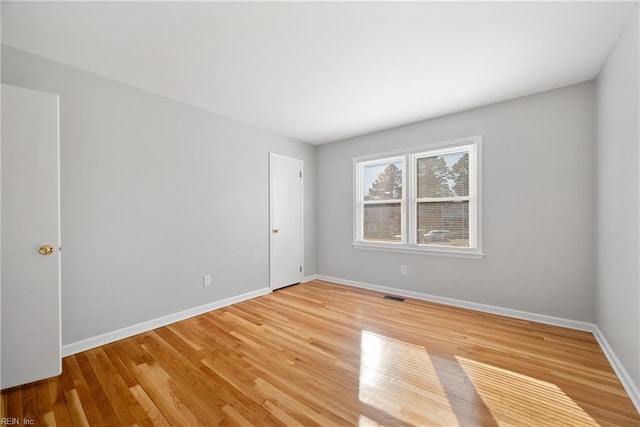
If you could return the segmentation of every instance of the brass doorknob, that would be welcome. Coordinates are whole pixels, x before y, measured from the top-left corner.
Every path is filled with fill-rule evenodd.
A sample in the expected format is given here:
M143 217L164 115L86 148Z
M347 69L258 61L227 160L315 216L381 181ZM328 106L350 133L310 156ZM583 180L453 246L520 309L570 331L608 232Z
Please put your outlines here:
M39 253L42 255L49 255L53 254L54 250L54 248L50 245L44 245L39 248Z
M271 231L275 234L279 233L280 230L277 228L276 228Z

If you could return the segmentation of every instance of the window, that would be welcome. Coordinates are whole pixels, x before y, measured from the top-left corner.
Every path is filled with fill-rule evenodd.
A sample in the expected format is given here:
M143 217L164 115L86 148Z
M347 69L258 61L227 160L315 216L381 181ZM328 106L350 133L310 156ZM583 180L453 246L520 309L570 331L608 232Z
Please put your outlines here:
M425 253L449 254L474 257L482 256L479 225L480 203L479 161L481 154L481 136L467 138L412 148L406 151L354 159L355 191L354 245L358 248L407 251Z
M360 184L357 189L359 209L361 213L360 230L359 234L363 240L371 242L405 243L405 198L403 182L405 181L404 174L404 157L393 157L358 163L359 173L361 177Z

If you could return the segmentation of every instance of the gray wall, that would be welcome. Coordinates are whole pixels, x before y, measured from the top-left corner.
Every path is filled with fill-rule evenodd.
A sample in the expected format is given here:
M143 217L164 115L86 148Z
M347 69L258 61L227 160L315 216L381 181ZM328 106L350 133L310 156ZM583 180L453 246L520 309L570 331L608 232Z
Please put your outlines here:
M593 81L560 89L318 147L318 249L318 274L345 279L583 321L594 321L594 213L595 209L594 136L595 90ZM483 190L484 194L483 222L485 259L477 260L421 255L376 252L352 248L353 175L352 157L473 135L482 134L484 138ZM400 264L408 265L408 275L400 275Z
M305 163L305 275L315 274L315 185L316 147L298 142L3 45L2 54L2 78L4 83L60 94L61 112L61 193L63 257L62 262L63 345L124 327L268 286L268 151L303 159ZM203 274L212 274L213 286L205 289L201 283Z
M639 44L638 5L602 69L597 81L598 121L598 265L596 300L596 323L636 385L640 388L640 239L639 220L640 170L639 90Z

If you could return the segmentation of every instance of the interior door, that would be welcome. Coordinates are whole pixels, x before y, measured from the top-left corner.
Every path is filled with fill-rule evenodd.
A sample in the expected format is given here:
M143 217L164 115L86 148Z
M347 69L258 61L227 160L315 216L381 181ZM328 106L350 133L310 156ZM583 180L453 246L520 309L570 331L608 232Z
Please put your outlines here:
M2 291L1 298L1 367L0 385L3 389L61 374L60 268L59 185L59 131L58 96L50 94L6 85L2 85L1 203L1 268Z
M303 236L303 161L271 153L270 158L270 284L272 290L302 282Z

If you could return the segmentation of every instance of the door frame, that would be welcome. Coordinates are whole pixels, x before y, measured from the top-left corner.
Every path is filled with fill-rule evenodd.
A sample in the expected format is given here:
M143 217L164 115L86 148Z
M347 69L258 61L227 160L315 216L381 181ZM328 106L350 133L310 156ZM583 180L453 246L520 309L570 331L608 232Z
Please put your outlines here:
M269 287L272 292L274 291L271 274L272 272L273 250L273 235L272 231L274 227L273 220L273 196L274 192L273 183L273 160L278 159L297 162L299 164L301 173L300 184L300 210L301 214L300 221L300 245L299 245L301 270L299 275L300 283L302 283L304 275L304 189L304 160L269 152L269 226L268 230L269 240Z

